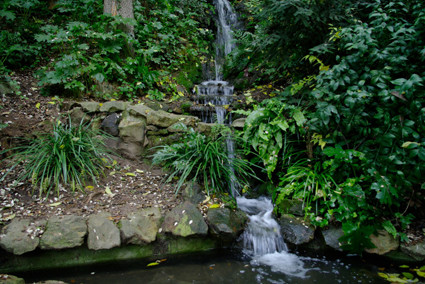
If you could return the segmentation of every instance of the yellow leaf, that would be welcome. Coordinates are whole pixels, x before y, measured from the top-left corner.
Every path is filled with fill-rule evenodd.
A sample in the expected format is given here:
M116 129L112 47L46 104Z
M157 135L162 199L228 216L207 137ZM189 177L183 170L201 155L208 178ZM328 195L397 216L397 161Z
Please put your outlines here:
M12 214L8 216L3 218L3 221L7 221L11 220L15 218L16 214Z
M142 170L136 169L136 172L140 173L144 173L144 171Z
M62 204L62 202L55 202L57 203L52 203L48 205L51 207L56 207Z
M321 65L319 69L321 71L328 71L330 66Z
M115 99L111 99L110 101L117 101Z
M115 160L113 160L113 165L114 167L117 163L117 161Z
M99 103L99 106L103 106L103 103Z
M41 108L40 107L40 103L37 103L36 106L37 109Z
M155 266L160 264L157 262L151 262L153 263L150 263L146 266L148 267L150 267Z
M52 101L49 101L48 104L55 105L56 103Z
M85 189L90 191L94 189L94 186L86 186Z
M135 177L136 175L134 173L128 172L129 173L124 173L126 174L124 175L131 176Z
M209 206L210 209L219 208L220 208L220 204L213 204Z
M110 172L109 175L111 175L111 176L116 174L116 172L114 171Z
M110 188L108 187L105 188L105 193L110 197L112 197L116 195L112 193Z
M418 145L419 147L420 144L416 142L406 141L408 142L406 142L402 144L402 148L406 148L412 144Z

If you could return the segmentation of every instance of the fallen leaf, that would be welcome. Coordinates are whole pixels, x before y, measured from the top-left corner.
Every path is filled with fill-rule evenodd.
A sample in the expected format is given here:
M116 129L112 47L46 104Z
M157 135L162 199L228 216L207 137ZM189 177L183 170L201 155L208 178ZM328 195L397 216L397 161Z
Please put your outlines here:
M140 173L144 173L144 171L142 170L136 169L136 172Z
M51 207L56 207L62 204L61 200L60 202L52 203L48 205Z
M12 214L3 218L3 221L7 221L11 220L15 218L16 214Z
M112 197L116 195L112 193L110 188L108 187L105 188L105 192L109 197L113 198Z
M151 262L153 263L150 263L146 266L148 267L150 267L155 266L160 264L157 262Z
M52 101L49 101L48 104L55 105L56 103Z
M37 103L36 106L37 109L41 108L40 107L40 103Z
M109 175L111 175L111 176L116 174L116 172L114 171L110 172Z
M220 204L213 204L209 206L210 209L219 208L220 208Z
M90 191L94 189L94 186L86 186L85 189Z
M124 174L128 176L132 176L135 177L136 175L134 173L130 172Z

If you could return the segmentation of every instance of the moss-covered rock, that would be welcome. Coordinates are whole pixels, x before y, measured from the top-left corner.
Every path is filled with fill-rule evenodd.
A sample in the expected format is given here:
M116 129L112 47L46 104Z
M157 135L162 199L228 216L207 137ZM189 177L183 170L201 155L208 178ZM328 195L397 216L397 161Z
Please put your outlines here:
M180 236L185 237L195 235L206 235L208 232L208 227L204 220L202 215L195 205L191 203L186 201L173 209L173 210L166 214L165 219L162 225L162 228L164 232L172 233L175 236Z

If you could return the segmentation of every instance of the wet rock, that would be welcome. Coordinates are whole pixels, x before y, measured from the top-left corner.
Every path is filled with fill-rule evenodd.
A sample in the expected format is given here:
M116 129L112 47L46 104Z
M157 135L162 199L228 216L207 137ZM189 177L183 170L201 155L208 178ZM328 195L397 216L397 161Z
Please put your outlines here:
M303 218L296 217L289 215L285 214L279 219L279 223L281 227L281 232L284 239L286 241L293 244L298 245L304 244L310 242L314 237L315 228L311 225L306 222Z
M161 217L161 214L158 208L148 208L140 211L141 212L136 212L128 216L128 219L125 219L120 222L121 228L121 235L123 242L133 244L137 244L139 245L155 241L158 230L158 224Z
M202 215L196 206L191 203L187 201L177 206L173 210L166 214L165 219L162 225L162 228L164 232L172 233L172 235L185 237L193 235L206 235L208 231L208 227L204 220Z
M291 214L297 216L303 217L305 214L304 215L303 201L297 200L286 199L279 203L279 207L280 211L286 214Z
M189 182L185 185L187 186L182 190L182 194L183 200L188 201L194 204L197 204L205 200L205 194L204 194L202 189L198 183L194 182Z
M105 213L98 213L100 214L93 215L88 218L88 238L87 242L88 248L93 250L108 249L115 247L120 246L121 242L120 237L120 231L110 219L110 215Z
M366 252L381 255L385 254L393 250L397 250L399 246L399 240L390 235L386 230L378 230L376 235L374 234L370 235L370 241L377 247L375 248L365 249Z
M216 208L214 209L209 209L207 215L207 222L208 222L211 234L220 238L226 241L231 241L236 239L242 232L248 220L248 218L245 213L239 210L233 211L227 208Z
M39 244L39 240L38 236L34 234L37 228L43 225L41 224L36 224L27 219L14 219L11 223L3 228L0 235L0 247L7 251L16 255L21 255L27 252L35 250Z
M343 236L344 234L343 230L340 228L329 228L329 229L321 231L322 235L327 246L339 251L342 251L341 245L343 245L339 242L339 238Z
M119 127L118 129L119 121L119 115L116 113L114 113L109 115L102 121L101 125L101 129L113 136L118 136L119 134Z
M0 284L25 284L25 283L24 279L18 277L13 275L1 274L0 275Z
M100 106L98 102L81 102L79 104L84 112L91 113L97 112L98 111Z
M124 111L127 107L129 104L128 102L120 101L108 101L110 102L106 102L101 105L99 111L102 112L107 112L111 113L115 112Z
M400 250L405 254L406 254L412 258L417 261L421 261L425 260L425 241L419 241L413 245L402 243L400 246Z
M233 121L231 126L234 128L241 129L243 129L245 124L246 118L240 118L238 119L237 119Z
M71 215L67 216L55 216L50 218L47 223L46 229L40 240L40 247L43 249L59 249L70 248L80 246L84 243L84 238L87 233L87 227L86 220L80 216L76 216Z

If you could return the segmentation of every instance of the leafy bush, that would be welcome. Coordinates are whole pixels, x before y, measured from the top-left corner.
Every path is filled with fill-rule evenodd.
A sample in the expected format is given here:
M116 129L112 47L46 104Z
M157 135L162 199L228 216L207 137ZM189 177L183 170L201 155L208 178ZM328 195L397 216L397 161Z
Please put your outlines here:
M228 135L221 135L207 136L190 130L184 138L181 143L170 145L160 146L159 150L153 155L153 164L160 164L171 171L167 181L171 181L174 177L178 176L179 180L177 184L176 193L178 192L183 183L190 180L199 182L203 184L208 194L223 193L228 192L231 183L234 183L235 187L240 188L247 183L247 178L256 178L252 164L245 160L239 157L240 152L236 151L235 156L229 155L227 148Z
M84 124L82 120L77 126L73 126L70 118L66 125L58 121L54 124L52 133L43 134L35 139L32 139L28 145L20 146L13 149L16 153L12 155L16 163L11 169L22 163L24 166L24 170L20 177L20 180L30 180L34 187L38 187L40 196L44 193L48 196L53 188L59 196L59 185L71 185L72 192L76 189L83 190L86 181L90 180L96 183L96 179L103 173L103 168L109 156L110 151L106 147L102 139L106 136L97 130L93 130L90 124Z

